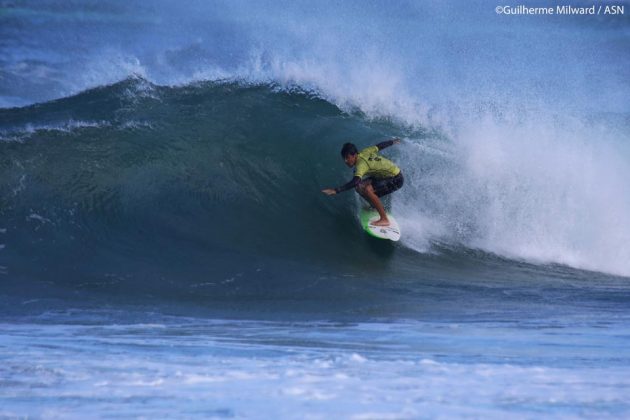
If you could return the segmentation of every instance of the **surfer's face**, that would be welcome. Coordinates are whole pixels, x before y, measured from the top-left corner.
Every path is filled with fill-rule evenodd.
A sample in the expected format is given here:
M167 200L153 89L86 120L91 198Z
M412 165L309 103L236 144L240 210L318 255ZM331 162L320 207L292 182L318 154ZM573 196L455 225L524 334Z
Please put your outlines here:
M357 154L348 154L344 159L344 161L348 167L352 167L355 165L357 157Z

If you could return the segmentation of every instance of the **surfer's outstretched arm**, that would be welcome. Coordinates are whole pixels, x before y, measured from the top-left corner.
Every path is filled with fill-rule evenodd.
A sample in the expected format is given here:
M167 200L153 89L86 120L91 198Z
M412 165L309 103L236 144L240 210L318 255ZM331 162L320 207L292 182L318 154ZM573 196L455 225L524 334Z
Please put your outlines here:
M352 189L357 187L361 181L361 177L357 176L355 176L350 181L343 185L339 187L335 188L335 192L338 193Z
M361 177L356 176L352 178L352 180L345 184L339 187L333 189L329 188L323 190L321 191L328 195L333 195L338 193L352 189L357 187L361 181Z
M399 144L400 143L400 139L396 138L390 140L381 142L376 145L376 148L377 146L379 150L389 147L395 144Z

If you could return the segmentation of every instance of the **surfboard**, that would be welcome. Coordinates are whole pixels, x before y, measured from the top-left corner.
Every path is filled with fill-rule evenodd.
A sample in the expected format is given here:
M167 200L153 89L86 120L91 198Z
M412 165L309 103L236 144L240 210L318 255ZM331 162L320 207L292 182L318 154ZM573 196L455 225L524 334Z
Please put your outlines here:
M387 213L387 216L390 222L390 226L375 226L370 223L379 219L379 215L377 211L373 209L361 208L359 215L360 221L363 228L369 235L381 239L385 239L393 241L398 241L400 238L400 229L397 221L391 214Z

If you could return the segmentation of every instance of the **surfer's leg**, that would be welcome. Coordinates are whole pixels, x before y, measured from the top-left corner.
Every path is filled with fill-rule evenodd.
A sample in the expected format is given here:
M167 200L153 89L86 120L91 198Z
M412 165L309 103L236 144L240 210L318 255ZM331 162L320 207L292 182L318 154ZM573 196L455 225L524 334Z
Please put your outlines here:
M355 187L355 190L360 196L362 198L366 201L368 206L367 205L366 209L375 209L375 208L372 203L367 196L365 192L365 188L372 183L372 179L371 178L367 178L363 180Z
M380 218L379 220L370 224L377 226L389 226L389 221L387 215L381 202L379 198L375 193L373 188L370 182L363 183L363 182L357 186L357 192L369 202L376 209L379 214Z

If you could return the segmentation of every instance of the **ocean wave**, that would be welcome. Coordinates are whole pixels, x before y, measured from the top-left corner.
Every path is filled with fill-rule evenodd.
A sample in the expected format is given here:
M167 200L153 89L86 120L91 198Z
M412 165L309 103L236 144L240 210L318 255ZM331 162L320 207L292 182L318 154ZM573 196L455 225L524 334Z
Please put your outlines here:
M3 241L11 272L47 277L54 272L55 281L68 282L81 290L110 290L129 283L133 289L155 278L184 277L183 283L162 280L159 287L189 296L245 296L263 293L261 281L276 281L280 267L293 266L309 279L302 285L292 285L286 290L310 294L310 284L334 282L344 274L330 275L329 269L358 277L403 277L419 275L427 258L455 252L461 259L471 259L467 250L481 250L480 261L505 258L538 264L543 273L548 263L629 276L627 234L630 228L627 184L618 181L630 172L626 161L599 126L581 126L582 134L542 121L535 125L516 125L490 119L469 128L461 124L455 137L430 126L416 128L343 110L310 91L233 83L199 83L178 87L150 86L136 77L117 84L88 91L74 97L27 108L1 111L5 121L12 122L8 131L29 138L21 143L0 143L4 159L0 165L3 227L8 230ZM338 147L349 139L364 147L394 135L404 139L403 144L384 151L403 168L407 185L392 196L391 205L403 228L403 241L397 246L369 241L357 225L353 193L327 198L319 190L345 182L351 175L338 158ZM583 139L600 129L599 147ZM42 264L32 268L23 255L37 255ZM82 255L80 261L69 264L70 255ZM129 96L129 92L148 90L150 94ZM51 124L61 113L67 119Z

